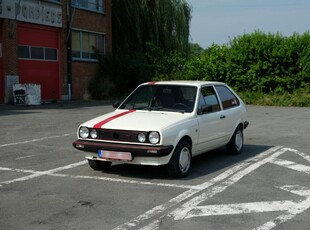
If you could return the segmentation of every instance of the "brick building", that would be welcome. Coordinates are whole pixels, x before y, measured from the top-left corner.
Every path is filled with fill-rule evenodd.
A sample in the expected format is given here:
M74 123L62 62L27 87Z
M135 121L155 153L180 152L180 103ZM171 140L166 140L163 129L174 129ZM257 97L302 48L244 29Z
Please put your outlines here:
M88 96L87 88L89 80L96 74L99 66L95 56L94 48L101 53L110 53L112 48L111 7L111 0L2 0L0 3L0 103L7 103L12 101L12 85L15 83L23 83L40 84L41 90L42 101L55 100L82 99Z

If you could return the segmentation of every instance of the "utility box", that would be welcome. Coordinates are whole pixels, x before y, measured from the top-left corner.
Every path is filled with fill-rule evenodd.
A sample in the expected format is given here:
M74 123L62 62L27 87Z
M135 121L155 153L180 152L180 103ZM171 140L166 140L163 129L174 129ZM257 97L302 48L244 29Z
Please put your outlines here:
M14 104L19 105L40 105L41 103L41 88L39 84L14 84L13 87L13 92Z

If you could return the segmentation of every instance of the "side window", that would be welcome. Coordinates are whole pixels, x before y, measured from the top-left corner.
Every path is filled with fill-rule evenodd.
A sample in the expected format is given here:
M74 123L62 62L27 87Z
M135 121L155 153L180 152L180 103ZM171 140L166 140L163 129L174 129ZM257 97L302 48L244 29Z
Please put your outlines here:
M199 114L203 114L215 112L220 111L220 106L214 89L212 86L208 86L201 89L201 92L199 100L199 111L198 109Z
M241 105L240 104L240 102L236 96L225 86L217 86L215 87L218 93L223 106L223 109L227 109Z

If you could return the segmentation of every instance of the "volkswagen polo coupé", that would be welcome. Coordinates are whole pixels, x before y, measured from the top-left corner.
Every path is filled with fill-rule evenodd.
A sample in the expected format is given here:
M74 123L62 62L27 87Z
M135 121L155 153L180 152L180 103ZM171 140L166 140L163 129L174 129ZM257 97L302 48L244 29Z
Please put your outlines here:
M186 177L191 170L192 157L220 147L225 146L230 154L240 154L244 143L243 132L248 125L246 106L239 96L226 84L218 82L196 81L167 81L165 82L150 82L139 85L124 101L115 105L116 110L112 112L95 118L80 125L77 132L77 140L73 143L74 147L85 152L90 167L95 170L104 170L109 168L113 162L122 162L130 164L147 165L167 165L168 173L174 177Z

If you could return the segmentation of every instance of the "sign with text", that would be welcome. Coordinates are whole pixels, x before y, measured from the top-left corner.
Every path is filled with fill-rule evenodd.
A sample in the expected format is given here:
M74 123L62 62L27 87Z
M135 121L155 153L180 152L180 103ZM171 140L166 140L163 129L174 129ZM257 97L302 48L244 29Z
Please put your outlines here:
M0 18L5 18L15 20L32 23L50 26L57 27L62 27L62 10L61 5L57 4L50 3L46 1L36 0L2 0L0 3Z

